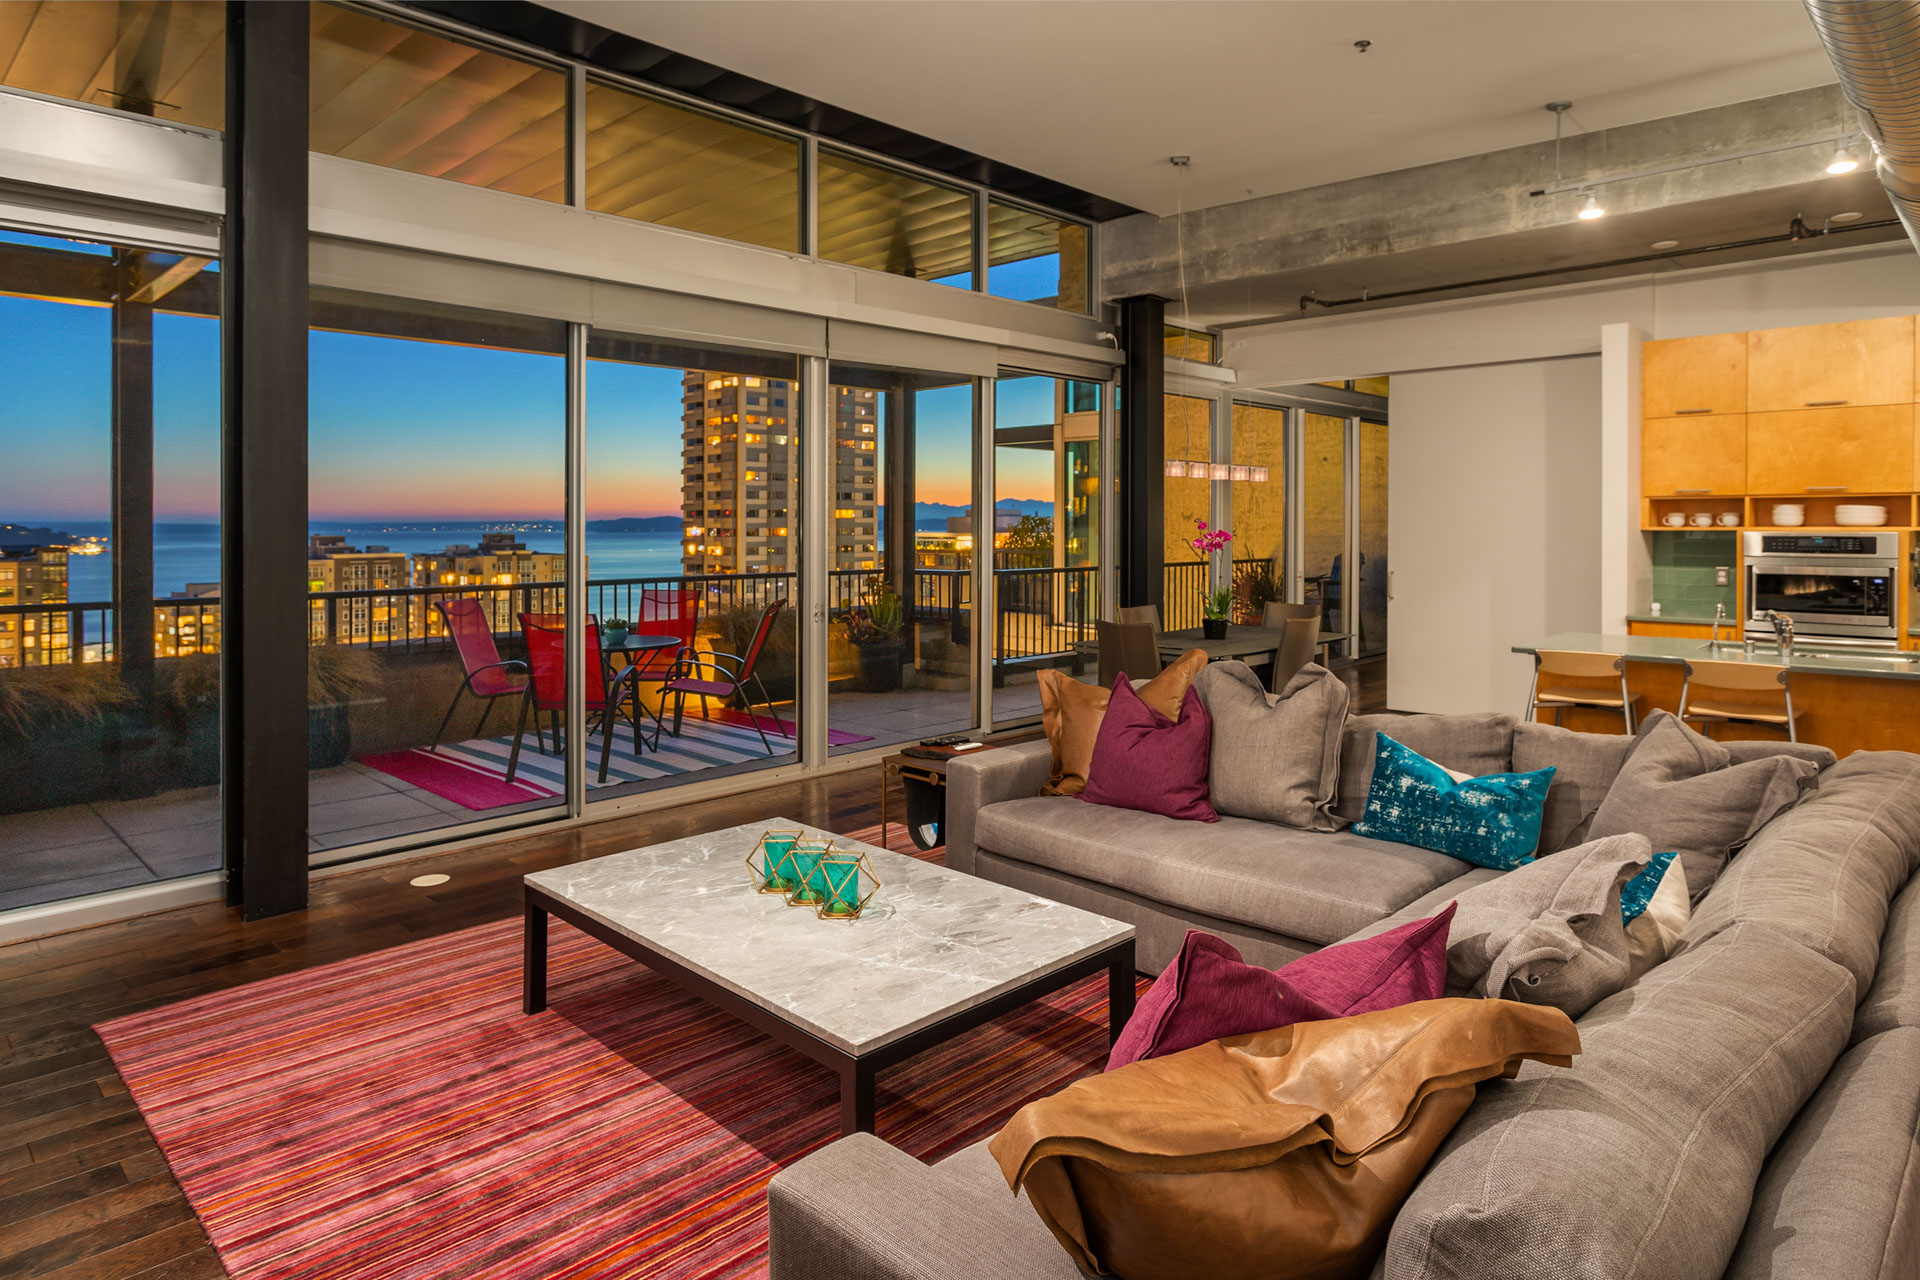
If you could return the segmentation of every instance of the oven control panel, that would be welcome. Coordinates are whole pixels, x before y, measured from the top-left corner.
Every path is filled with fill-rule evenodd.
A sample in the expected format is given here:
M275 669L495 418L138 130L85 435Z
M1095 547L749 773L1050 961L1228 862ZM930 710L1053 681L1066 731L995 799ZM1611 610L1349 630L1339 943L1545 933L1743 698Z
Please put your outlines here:
M1873 555L1879 552L1878 538L1874 536L1792 535L1762 534L1760 552L1770 554L1812 554Z

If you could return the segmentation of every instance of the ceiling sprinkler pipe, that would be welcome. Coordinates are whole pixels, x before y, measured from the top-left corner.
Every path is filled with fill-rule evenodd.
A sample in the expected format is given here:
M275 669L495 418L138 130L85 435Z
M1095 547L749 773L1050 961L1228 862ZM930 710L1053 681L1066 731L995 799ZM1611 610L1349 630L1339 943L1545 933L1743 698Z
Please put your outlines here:
M1803 0L1848 99L1856 109L1878 159L1877 172L1911 241L1920 249L1920 4L1912 0Z

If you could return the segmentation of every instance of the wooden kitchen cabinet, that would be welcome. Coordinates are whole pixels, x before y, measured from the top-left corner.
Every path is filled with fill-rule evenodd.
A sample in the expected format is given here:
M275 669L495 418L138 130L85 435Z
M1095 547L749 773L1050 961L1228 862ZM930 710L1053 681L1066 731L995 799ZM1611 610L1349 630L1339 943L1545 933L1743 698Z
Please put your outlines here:
M1747 493L1747 416L1742 414L1647 418L1642 423L1642 491L1645 496L1738 495Z
M1750 413L1816 408L1911 404L1914 400L1916 365L1916 333L1913 315L1878 319L1755 331L1748 334L1747 408Z
M1906 492L1915 480L1916 423L1912 404L1878 406L1806 409L1789 412L1755 413L1747 415L1747 469L1749 493L1768 495L1822 494L1878 494Z
M1648 341L1644 344L1642 367L1643 391L1642 416L1647 419L1694 415L1744 413L1748 407L1748 341L1745 332Z

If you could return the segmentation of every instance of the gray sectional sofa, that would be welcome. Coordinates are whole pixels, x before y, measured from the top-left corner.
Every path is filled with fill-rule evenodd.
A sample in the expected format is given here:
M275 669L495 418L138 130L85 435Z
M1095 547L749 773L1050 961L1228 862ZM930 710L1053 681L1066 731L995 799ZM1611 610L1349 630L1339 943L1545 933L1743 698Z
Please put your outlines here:
M1760 829L1702 896L1674 955L1577 1019L1584 1050L1570 1071L1528 1064L1515 1079L1489 1081L1400 1211L1374 1276L1555 1280L1888 1280L1920 1276L1920 888L1906 888L1920 862L1920 754L1862 752L1836 764L1821 748L1729 743L1736 762L1786 750L1824 765L1796 804ZM1499 874L1420 848L1230 817L1204 825L1036 794L1049 775L1050 748L1039 741L956 761L949 773L949 866L1135 924L1142 967L1157 973L1193 927L1227 938L1253 962L1275 967L1316 948L1430 914L1465 889ZM1080 1274L1028 1205L1012 1194L982 1143L929 1167L871 1136L855 1135L812 1155L776 1176L770 1191L772 1280L1003 1277L1070 1280ZM1541 848L1576 845L1633 742L1488 716L1347 718L1334 818L1350 823L1362 808L1378 729L1449 768L1476 774L1557 764Z

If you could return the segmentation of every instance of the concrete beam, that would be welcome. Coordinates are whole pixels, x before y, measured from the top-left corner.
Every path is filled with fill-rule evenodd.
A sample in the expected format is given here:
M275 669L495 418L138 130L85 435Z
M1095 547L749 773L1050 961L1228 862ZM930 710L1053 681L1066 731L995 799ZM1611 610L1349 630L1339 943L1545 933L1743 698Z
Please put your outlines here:
M1891 214L1870 174L1827 179L1820 142L1858 131L1857 118L1837 86L1829 86L1563 139L1557 178L1549 115L1541 112L1543 143L1188 212L1180 221L1143 214L1104 225L1102 236L1103 297L1155 292L1170 298L1169 317L1183 315L1179 245L1184 238L1186 298L1196 324L1254 324L1299 313L1299 295L1353 296L1544 268L1569 269L1629 253L1646 254L1655 239L1698 243L1784 230L1797 211L1814 224L1844 206L1874 222ZM1599 190L1609 216L1589 223L1577 219L1580 194L1534 195L1534 191L1785 145L1791 149L1610 183Z

